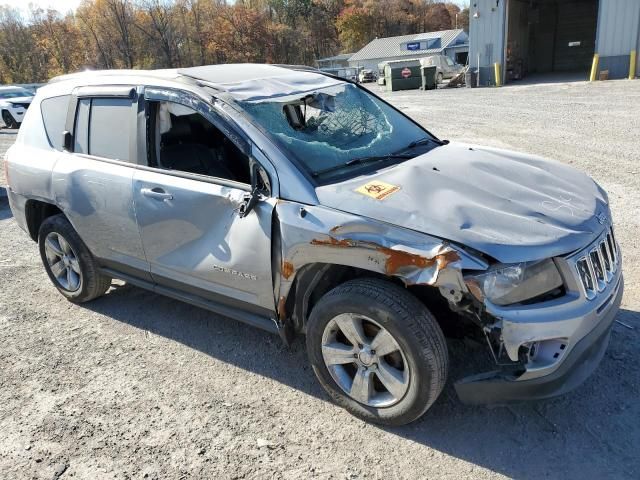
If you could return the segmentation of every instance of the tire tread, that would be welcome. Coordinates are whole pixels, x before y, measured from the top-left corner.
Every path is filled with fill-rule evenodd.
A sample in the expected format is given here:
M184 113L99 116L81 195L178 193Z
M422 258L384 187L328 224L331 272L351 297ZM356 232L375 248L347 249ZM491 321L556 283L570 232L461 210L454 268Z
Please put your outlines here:
M54 284L63 295L70 301L74 303L82 303L90 301L103 295L109 288L111 284L111 278L103 275L99 272L99 267L93 256L80 237L68 220L63 214L58 214L47 218L43 222L40 227L38 238L43 262L46 264L42 243L43 243L42 237L52 231L56 231L62 234L65 239L70 243L78 255L81 268L85 270L83 273L83 287L77 295L75 293L65 291L59 287L47 269L47 272Z
M398 425L407 423L421 416L433 403L442 391L446 382L448 367L448 355L446 343L444 336L434 317L424 305L406 289L389 281L381 279L365 277L348 281L336 287L323 296L314 308L318 307L322 308L322 303L353 296L363 296L374 302L384 305L389 311L394 312L394 321L403 324L409 330L420 346L418 354L425 364L431 367L428 401L416 412L407 418L403 417L396 419L391 418L383 420L367 414L366 419L390 425ZM341 392L332 393L331 389L327 389L330 395L341 405L345 406L345 402L340 401ZM355 411L347 406L346 408L356 415L364 417L361 412ZM319 375L320 382L327 388L324 381Z

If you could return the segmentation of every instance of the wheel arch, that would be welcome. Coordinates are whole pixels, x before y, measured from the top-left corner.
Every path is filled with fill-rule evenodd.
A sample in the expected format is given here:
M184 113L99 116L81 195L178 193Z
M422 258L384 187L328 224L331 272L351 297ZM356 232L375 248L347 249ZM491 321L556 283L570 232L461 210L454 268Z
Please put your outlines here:
M38 234L40 227L45 220L53 215L64 214L60 208L54 204L45 202L40 200L30 199L25 204L25 216L29 234L32 239L37 242L38 240Z
M404 288L428 308L437 312L446 311L450 312L446 299L440 293L438 287L431 285L406 285L400 277L387 275L371 270L347 265L326 263L312 263L304 266L296 272L287 295L279 303L279 309L291 323L296 332L305 333L307 320L314 306L326 293L344 283L357 278L376 278Z

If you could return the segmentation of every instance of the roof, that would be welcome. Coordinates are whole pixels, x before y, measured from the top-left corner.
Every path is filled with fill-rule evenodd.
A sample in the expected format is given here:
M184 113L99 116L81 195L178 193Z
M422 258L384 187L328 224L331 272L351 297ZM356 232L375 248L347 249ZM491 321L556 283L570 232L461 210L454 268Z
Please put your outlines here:
M178 74L176 69L139 70L137 69L121 69L99 70L88 70L56 76L51 78L48 82L49 84L87 77L102 76L118 77L123 76L132 77L130 76L160 78L167 79L176 78Z
M317 59L317 63L318 62L334 61L349 60L353 53L342 53L344 54L339 54L334 56Z
M225 92L238 101L244 101L257 102L272 99L301 95L321 89L341 84L341 80L327 76L317 71L297 70L270 65L260 64L231 64L227 65L216 65L179 69L178 74L201 80L220 90Z
M459 35L464 32L462 29L447 30L382 38L375 39L349 58L349 62L376 59L381 59L393 57L412 56L416 57L416 54L437 54L454 42ZM416 42L422 40L432 39L435 38L441 38L441 47L425 50L403 50L400 45L410 42Z
M169 81L175 81L185 77L197 81L206 82L206 85L228 94L237 101L247 101L258 102L262 100L301 95L320 89L342 84L343 81L323 74L316 70L308 67L304 69L296 69L264 64L222 64L176 69L150 70L116 70L88 71L56 77L48 83L58 83L71 80L81 80L94 83L104 77L127 79L135 81L139 78L154 78Z

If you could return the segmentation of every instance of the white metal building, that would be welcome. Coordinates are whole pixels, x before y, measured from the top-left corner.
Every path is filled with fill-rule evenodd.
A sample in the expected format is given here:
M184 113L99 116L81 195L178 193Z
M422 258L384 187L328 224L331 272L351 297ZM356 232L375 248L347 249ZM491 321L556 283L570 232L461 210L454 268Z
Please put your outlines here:
M578 72L588 79L596 53L598 58L595 77L606 70L609 78L626 78L636 70L636 75L640 75L640 67L638 63L633 67L633 52L640 51L640 0L471 0L469 26L469 64L473 67L479 67L481 86L495 84L495 63L500 64L501 83L507 82L533 74L560 72Z
M469 50L468 35L461 29L441 31L382 38L376 38L349 58L349 65L353 67L359 67L367 69L377 70L378 64L387 61L400 60L410 58L420 58L440 54L446 55L458 63L464 64Z

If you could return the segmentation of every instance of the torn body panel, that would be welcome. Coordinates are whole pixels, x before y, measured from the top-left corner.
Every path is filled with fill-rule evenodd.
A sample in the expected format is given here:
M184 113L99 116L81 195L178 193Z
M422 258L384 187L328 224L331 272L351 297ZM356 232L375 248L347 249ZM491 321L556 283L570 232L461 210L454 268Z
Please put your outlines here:
M302 206L298 203L280 200L276 206L276 215L279 220L280 240L282 251L279 285L276 298L287 297L298 272L304 267L311 264L329 264L356 268L399 279L406 285L426 285L445 288L457 292L467 292L461 273L463 269L482 270L488 267L486 263L444 240L372 220L318 206Z

